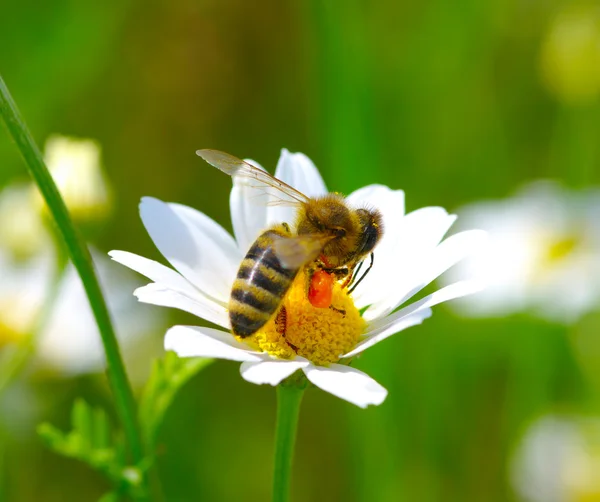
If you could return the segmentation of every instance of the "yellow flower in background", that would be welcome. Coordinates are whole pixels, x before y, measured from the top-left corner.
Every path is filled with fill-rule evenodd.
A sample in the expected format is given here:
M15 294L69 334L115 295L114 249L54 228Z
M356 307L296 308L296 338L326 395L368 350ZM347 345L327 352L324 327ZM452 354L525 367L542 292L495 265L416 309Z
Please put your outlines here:
M112 205L112 192L101 168L101 150L99 144L91 139L79 139L57 135L48 138L45 145L44 157L48 168L73 218L80 221L96 221L104 219L110 212ZM36 190L36 199L38 204L45 206L40 195Z
M534 423L526 432L515 453L510 472L512 484L516 492L527 502L591 502L600 500L600 418L546 416Z
M544 80L550 91L560 99L568 103L584 103L596 99L600 94L600 5L596 2L585 5L570 6L559 13L554 19L549 28L541 49L541 65Z

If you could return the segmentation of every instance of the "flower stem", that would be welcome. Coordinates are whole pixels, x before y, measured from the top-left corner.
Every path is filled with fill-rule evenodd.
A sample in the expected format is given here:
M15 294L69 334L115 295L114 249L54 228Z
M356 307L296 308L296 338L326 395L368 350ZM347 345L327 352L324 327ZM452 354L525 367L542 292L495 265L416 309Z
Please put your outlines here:
M300 407L301 402L304 391L304 387L300 387L296 385L286 385L285 383L277 386L277 412L275 446L273 486L273 491L272 502L288 502L290 497L290 484L292 461Z
M12 97L2 78L0 76L0 114L21 153L30 172L46 202L66 247L71 260L81 278L100 332L107 360L107 373L115 400L116 409L122 423L134 462L138 464L142 462L144 455L140 431L137 423L135 404L107 307L94 268L89 251L73 224L66 207L46 166L40 152L24 122Z

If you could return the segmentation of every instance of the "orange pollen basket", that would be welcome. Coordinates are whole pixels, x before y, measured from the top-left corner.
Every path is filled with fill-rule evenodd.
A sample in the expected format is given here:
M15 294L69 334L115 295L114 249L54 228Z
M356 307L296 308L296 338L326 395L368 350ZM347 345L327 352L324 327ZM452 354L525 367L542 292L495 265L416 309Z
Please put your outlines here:
M309 288L308 295L309 301L314 307L321 308L329 308L332 303L334 280L332 274L322 270L318 270L313 274Z

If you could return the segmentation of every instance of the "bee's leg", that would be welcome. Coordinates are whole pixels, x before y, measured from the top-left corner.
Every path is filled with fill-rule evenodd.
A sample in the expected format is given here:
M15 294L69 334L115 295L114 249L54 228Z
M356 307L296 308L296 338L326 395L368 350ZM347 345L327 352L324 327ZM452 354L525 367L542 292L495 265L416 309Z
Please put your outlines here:
M286 332L287 324L287 311L285 306L282 306L276 316L274 321L275 323L275 328L277 332L284 337Z
M326 272L335 276L338 281L342 279L348 278L351 273L351 270L347 267L343 267L329 268L322 265L320 265L321 270L322 270Z
M331 273L335 275L337 278L337 280L339 280L347 278L351 272L349 268L347 267L343 267L341 268L333 269Z
M305 291L307 295L308 295L312 281L314 275L316 271L316 269L311 265L312 266L308 266L305 270Z
M284 227L288 234L291 234L291 230L289 224L285 222L284 221L281 225Z
M357 282L353 284L352 288L348 291L349 294L353 292L354 290L360 283L365 277L368 274L372 267L374 262L374 253L372 252L370 256L371 256L371 260L369 265L367 269Z
M287 311L285 306L282 306L275 318L275 327L277 332L285 339L286 334L287 322ZM286 342L297 354L298 350L297 347L286 340Z
M347 312L343 309L339 309L335 307L332 305L330 305L329 308L334 311L340 314L344 317L345 317L346 313Z

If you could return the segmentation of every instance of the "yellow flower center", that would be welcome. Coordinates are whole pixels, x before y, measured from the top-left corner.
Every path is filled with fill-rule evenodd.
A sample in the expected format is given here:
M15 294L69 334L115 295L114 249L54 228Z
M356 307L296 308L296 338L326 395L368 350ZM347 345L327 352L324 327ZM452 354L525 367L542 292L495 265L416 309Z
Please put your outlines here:
M364 330L366 323L361 316L346 288L335 282L333 286L331 308L319 308L312 305L308 298L307 273L300 271L282 302L285 314L276 315L263 328L246 340L256 345L259 349L279 358L289 359L297 355L304 357L317 365L324 365L338 361L342 355L354 348Z
M14 329L10 326L5 324L0 320L0 350L5 346L12 344L19 341L23 335Z
M540 236L540 249L536 257L535 261L531 266L530 272L532 280L539 280L543 281L549 271L561 266L577 252L581 245L580 239L573 235L565 235L561 236Z
M579 243L578 239L574 236L566 236L561 239L559 239L551 243L548 247L545 255L542 259L547 263L557 263L568 257L577 247Z

